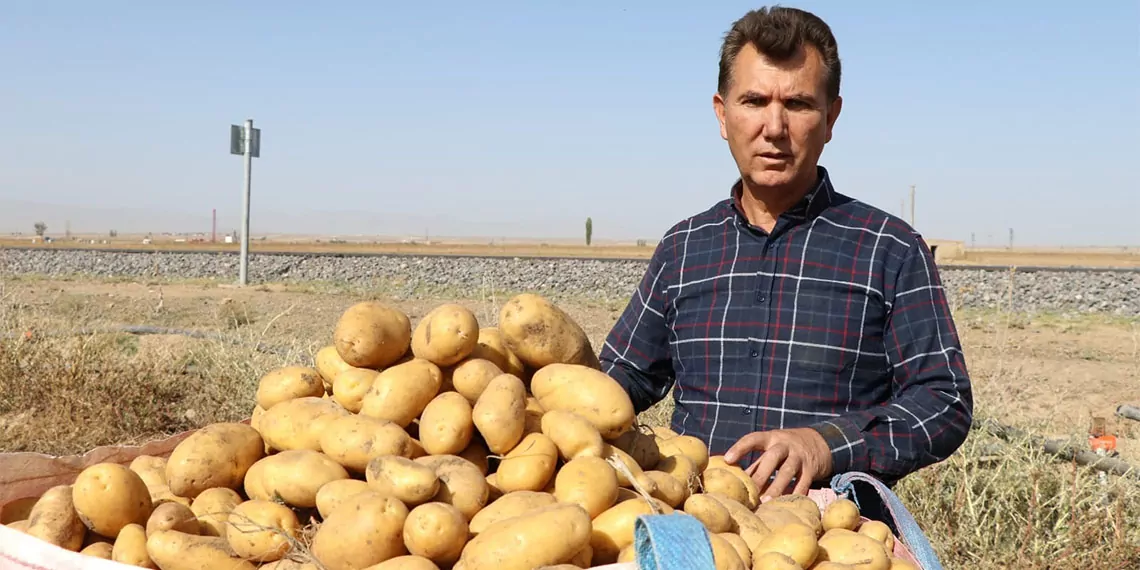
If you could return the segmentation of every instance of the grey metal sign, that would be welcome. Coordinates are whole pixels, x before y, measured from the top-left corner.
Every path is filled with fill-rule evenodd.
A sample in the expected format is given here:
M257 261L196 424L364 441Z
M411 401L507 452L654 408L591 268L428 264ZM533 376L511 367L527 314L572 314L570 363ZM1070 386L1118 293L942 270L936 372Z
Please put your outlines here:
M231 125L230 136L230 153L236 155L245 155L245 137L243 137L243 127L240 125ZM255 158L259 157L260 151L260 129L253 127L250 139L250 156Z

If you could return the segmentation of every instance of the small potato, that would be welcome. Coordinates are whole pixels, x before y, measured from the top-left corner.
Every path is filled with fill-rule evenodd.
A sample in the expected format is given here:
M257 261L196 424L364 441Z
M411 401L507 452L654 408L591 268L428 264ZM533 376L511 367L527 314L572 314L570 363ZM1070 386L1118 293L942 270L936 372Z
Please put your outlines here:
M426 407L439 393L442 381L442 374L439 367L427 360L417 358L408 362L390 367L381 372L374 381L372 386L363 399L360 414L390 421L404 428L408 427L413 421L420 416Z
M390 422L363 415L347 415L332 419L325 426L320 438L320 447L324 454L352 472L363 473L374 458L390 455L408 457L412 455L411 439L401 427Z
M112 560L124 564L146 568L155 569L159 568L148 553L147 544L149 538L143 526L139 524L133 523L124 526L116 536L112 549ZM176 531L156 531L156 534L167 532L178 532ZM180 536L185 534L179 532Z
M350 416L351 413L332 400L315 397L304 397L285 401L268 408L259 423L260 435L272 449L281 451L305 449L315 451L321 451L321 438L330 423L338 418Z
M693 494L687 498L683 505L684 512L698 519L710 533L727 533L735 530L735 525L727 509L714 499L705 494Z
M192 510L187 506L177 503L164 503L155 508L146 522L146 532L148 536L160 530L175 530L190 534L200 534L201 524Z
M477 319L471 310L461 305L453 303L446 303L437 306L428 312L419 322L413 332L411 343L411 349L415 357L430 361L441 367L452 366L471 354L478 342L479 326Z
M224 487L218 487L205 490L196 497L191 505L191 510L200 522L200 535L211 536L225 537L228 517L234 508L243 501L242 497L232 489Z
M50 544L75 552L81 548L87 532L87 528L74 507L72 485L59 485L48 489L31 508L25 533Z
M702 486L706 493L719 493L729 497L748 507L749 501L748 491L742 481L727 469L715 467L705 470L702 474Z
M363 399L371 389L379 374L376 370L349 367L339 372L333 377L332 384L333 399L348 411L354 413L359 413L363 405Z
M848 564L859 570L889 570L891 564L889 555L886 551L883 544L871 537L841 528L835 528L826 532L818 539L818 560Z
M322 380L327 391L332 391L334 378L339 373L345 370L353 367L349 366L338 354L334 345L326 345L317 351L314 357L314 367L322 377Z
M440 481L434 470L429 466L401 456L389 455L375 458L368 465L366 471L366 481L370 489L386 496L392 496L413 507L426 502L436 495L440 487Z
M420 418L419 438L426 452L435 455L454 455L463 452L470 444L475 430L472 416L473 410L472 405L462 394L455 392L446 392L438 395L425 408Z
M649 478L654 484L655 489L650 495L661 500L672 507L679 508L689 496L689 489L675 478L668 474L663 472L650 470L645 472L645 476Z
M403 529L403 539L409 553L426 558L439 565L449 566L458 560L468 538L468 522L454 506L444 503L432 502L417 506L408 513Z
M96 558L112 560L113 544L105 541L101 541L92 543L79 551L80 554Z
M563 410L554 410L544 413L541 419L541 432L551 438L557 447L561 458L566 462L581 456L602 458L605 452L605 443L597 429L593 424L581 416L572 412Z
M779 552L791 558L802 568L809 568L815 561L818 554L818 544L814 532L798 524L793 524L776 529L757 544L753 550L757 555L769 552Z
M498 328L507 347L525 365L535 370L551 364L560 363L577 364L600 370L600 364L587 336L581 327L564 311L546 298L532 293L522 293L508 300L500 310Z
M187 498L175 496L170 489L166 479L166 468L167 460L161 457L140 455L129 464L128 468L138 474L148 489L152 500L152 504L156 506L168 502L174 502L189 506L191 501Z
M478 343L469 358L474 359L483 359L494 363L501 373L511 374L521 378L525 375L524 366L521 361L506 345L501 332L497 327L482 327L479 332Z
M271 370L259 379L258 388L255 396L257 405L264 409L268 409L278 403L292 399L303 397L321 397L325 395L324 380L316 369L299 366L285 366Z
M288 553L291 546L289 539L295 540L299 537L301 525L297 516L289 507L269 501L252 500L241 503L233 509L228 518L229 527L226 537L228 544L237 555L248 560L263 562L271 562L281 559Z
M496 472L498 486L505 492L523 490L542 491L552 479L558 460L558 449L550 438L540 433L535 433L527 436L501 460Z
M538 369L531 380L531 391L546 411L563 410L578 414L594 425L604 439L609 440L617 438L632 427L635 417L633 404L628 394L616 380L597 369L577 364L553 363Z
M469 525L470 534L477 535L496 522L511 518L555 504L561 501L556 496L545 492L523 491L517 491L505 494L476 513L472 518Z
M228 570L256 570L254 564L242 559L232 552L225 540L219 537L190 535L171 530L158 531L146 539L146 551L151 560L162 570L204 570L210 568L224 568Z
M369 567L364 570L439 570L439 567L429 559L414 555L407 555L403 556L399 556ZM454 566L452 570L461 570L458 566Z
M894 536L889 526L880 521L872 520L860 523L857 532L870 537L884 544L885 549L889 553L893 552L895 541Z
M403 528L409 513L408 508L396 498L388 496L360 495L332 513L321 525L313 537L310 551L326 570L353 570L367 567L408 553L403 540Z
M139 475L125 466L114 463L98 463L82 470L72 486L72 502L76 512L88 529L97 534L108 537L116 536L123 527L130 523L145 524L153 509L149 490Z
M192 499L204 490L215 487L226 487L235 489L242 484L245 473L251 465L263 457L265 453L265 443L259 433L250 426L240 423L215 423L207 425L180 442L173 450L167 461L165 473L171 492L178 496Z
M713 555L716 570L749 570L750 566L745 565L732 544L717 534L709 534L708 536Z
M841 529L853 531L860 525L860 515L858 507L854 502L848 499L840 498L826 507L823 512L821 521L824 531L828 531L834 529Z
M522 440L525 424L526 388L520 379L511 375L503 374L494 378L475 403L472 415L474 425L483 438L491 452L498 455L506 454Z
M672 437L662 437L658 434L658 447L660 454L663 458L678 455L683 455L691 459L699 472L704 472L709 466L709 453L707 445L695 436L683 435Z
M646 433L635 427L628 430L612 441L612 445L623 450L635 460L644 471L654 470L660 461L661 457L656 438L651 433Z
M347 500L362 493L375 492L368 482L355 479L338 479L327 483L318 490L316 497L316 503L318 511L322 518L327 518L332 511Z
M729 464L725 461L723 456L715 456L709 458L709 468L713 467L723 469L734 475L743 484L747 494L747 501L743 503L748 508L754 510L760 505L760 489L754 480L745 471L735 464Z
M349 475L345 468L324 454L316 451L308 450L287 450L261 459L259 483L268 497L278 496L287 504L293 507L306 508L316 508L316 494L321 487L331 481L341 479L348 479Z
M339 318L334 330L333 342L338 354L345 363L353 367L380 369L390 366L398 360L409 350L411 341L411 324L407 315L394 307L375 301L365 301L350 306Z
M483 358L470 357L455 365L451 372L451 383L454 390L465 398L473 405L493 378L504 373L502 369L490 360Z
M432 501L444 502L455 506L468 521L487 504L490 494L490 489L485 477L474 464L457 456L444 455L417 457L416 462L431 468L439 478L440 486Z
M590 544L591 522L587 513L580 506L571 504L556 504L497 522L474 537L463 551L461 562L466 570L530 570L540 567L568 562Z
M634 523L639 516L655 514L651 504L643 500L630 500L617 504L595 517L592 522L592 533L590 541L595 563L609 564L616 562L619 552L624 548L632 544L634 539Z
M674 455L676 456L664 457L657 464L656 470L666 473L673 477L686 486L691 492L695 492L700 489L701 482L700 475L693 461L684 455Z
M603 459L589 456L581 456L567 462L558 472L555 478L555 489L554 496L560 503L571 503L581 505L593 519L616 504L618 497L618 478L612 466Z

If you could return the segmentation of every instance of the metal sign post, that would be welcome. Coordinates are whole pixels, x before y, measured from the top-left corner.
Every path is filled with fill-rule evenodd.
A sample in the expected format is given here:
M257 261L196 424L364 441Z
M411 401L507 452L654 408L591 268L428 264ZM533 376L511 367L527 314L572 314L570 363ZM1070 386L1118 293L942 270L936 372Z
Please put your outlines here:
M239 284L244 287L248 282L248 260L252 159L259 156L260 146L260 129L254 129L252 119L247 119L243 127L236 125L231 125L230 150L231 154L244 155L244 184L241 233L240 240L240 259Z

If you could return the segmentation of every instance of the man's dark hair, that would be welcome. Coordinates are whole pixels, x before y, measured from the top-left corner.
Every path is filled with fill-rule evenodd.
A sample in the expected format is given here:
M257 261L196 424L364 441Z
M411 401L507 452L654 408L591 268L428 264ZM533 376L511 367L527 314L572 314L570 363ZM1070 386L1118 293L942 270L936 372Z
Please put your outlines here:
M827 24L816 15L800 9L776 6L757 9L749 12L735 22L726 34L721 48L718 81L718 93L726 97L732 81L732 68L736 57L743 47L750 44L760 53L774 61L786 61L795 55L803 45L811 45L819 51L827 74L826 89L829 102L839 97L841 69L836 40Z

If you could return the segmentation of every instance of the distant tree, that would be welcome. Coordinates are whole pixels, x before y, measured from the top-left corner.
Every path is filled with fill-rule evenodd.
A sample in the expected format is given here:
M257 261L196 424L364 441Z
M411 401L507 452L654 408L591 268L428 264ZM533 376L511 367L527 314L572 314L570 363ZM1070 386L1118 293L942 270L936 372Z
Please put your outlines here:
M585 223L586 241L587 246L591 245L592 239L592 218L588 217Z
M109 237L113 238L117 237L118 233L117 230L112 229L109 233Z
M36 222L34 225L36 235L41 237L45 234L47 227L44 222Z

